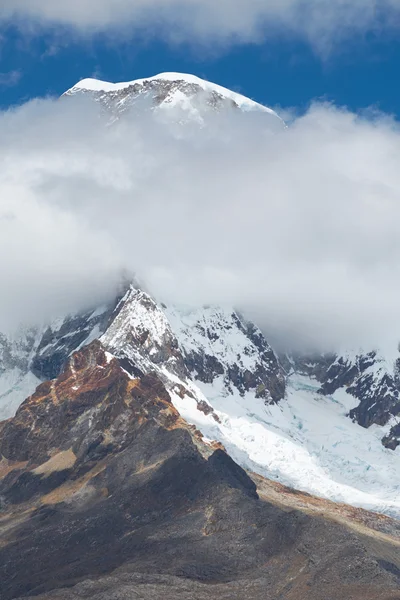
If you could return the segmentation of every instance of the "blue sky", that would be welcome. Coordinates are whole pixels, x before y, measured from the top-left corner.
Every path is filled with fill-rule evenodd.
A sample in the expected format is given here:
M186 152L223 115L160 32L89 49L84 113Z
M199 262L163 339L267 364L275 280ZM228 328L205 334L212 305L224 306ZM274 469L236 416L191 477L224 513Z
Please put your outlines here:
M327 55L323 55L299 35L275 36L272 40L232 44L215 50L213 43L177 44L146 36L138 32L132 36L107 36L105 32L98 32L91 36L77 35L70 29L47 25L28 34L26 29L22 30L11 22L3 27L0 45L0 104L2 108L21 103L33 97L60 94L82 78L92 76L112 81L124 81L153 75L163 71L179 71L192 73L238 91L270 106L295 107L302 112L313 99L324 99L357 111L372 106L400 117L400 89L399 76L400 54L400 36L386 31L357 33L353 38L349 37L332 49Z

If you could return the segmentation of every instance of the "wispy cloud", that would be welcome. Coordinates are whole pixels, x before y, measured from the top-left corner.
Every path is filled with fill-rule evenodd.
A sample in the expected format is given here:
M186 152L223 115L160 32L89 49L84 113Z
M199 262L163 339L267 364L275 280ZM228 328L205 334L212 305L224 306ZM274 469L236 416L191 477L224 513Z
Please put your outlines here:
M7 88L13 87L17 85L20 81L22 77L22 71L18 70L11 70L13 71L5 72L0 72L0 87Z

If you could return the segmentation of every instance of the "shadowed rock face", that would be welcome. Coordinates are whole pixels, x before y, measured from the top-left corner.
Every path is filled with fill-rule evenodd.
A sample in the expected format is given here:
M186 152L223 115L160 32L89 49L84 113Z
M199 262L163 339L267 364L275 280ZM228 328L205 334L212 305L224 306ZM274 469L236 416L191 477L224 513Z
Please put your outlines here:
M385 436L383 440L383 444L389 449L394 450L400 445L400 423L391 428L389 435Z
M99 336L106 328L114 307L112 306L106 307L98 314L93 315L93 311L67 317L58 329L48 327L41 338L40 342L31 362L30 368L37 377L41 379L52 379L57 377L62 370L71 352L79 348L85 341L96 327Z
M43 383L21 407L15 418L0 424L0 508L0 597L4 600L42 594L40 598L92 599L153 598L244 598L280 600L349 598L368 600L400 599L396 539L375 531L361 533L331 520L260 499L255 482L223 451L206 444L199 433L185 423L174 408L164 384L153 374L131 376L96 342L73 355L57 380Z
M257 398L262 398L266 404L277 403L284 399L286 385L284 372L274 352L259 329L235 312L228 314L216 309L207 308L206 319L199 315L198 320L194 319L192 328L196 330L197 339L202 339L202 343L198 344L197 350L184 351L185 365L193 378L204 383L212 384L218 377L223 377L226 390L231 393L236 389L242 397L248 391L255 391ZM218 343L227 333L242 335L248 344L235 356L218 358L208 353L205 349L207 340ZM250 368L246 367L245 360L251 357L253 360Z

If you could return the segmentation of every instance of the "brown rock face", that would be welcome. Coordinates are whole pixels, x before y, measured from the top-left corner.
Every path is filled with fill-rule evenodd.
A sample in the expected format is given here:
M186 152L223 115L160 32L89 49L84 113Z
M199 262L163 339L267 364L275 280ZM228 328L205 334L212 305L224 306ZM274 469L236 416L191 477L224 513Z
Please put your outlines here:
M36 477L32 477L38 467L69 451L76 457L76 464L72 465L77 473L82 464L90 464L110 453L120 452L131 440L137 429L153 415L166 426L172 426L179 418L161 381L151 375L144 375L140 378L132 379L121 367L117 360L106 354L100 343L96 341L81 351L75 353L58 379L42 383L33 395L24 402L13 419L0 423L0 453L9 465L22 462L27 463L27 469L21 473L17 470L11 472L6 483L8 488L5 497L9 496L15 501L28 499L34 493L39 482ZM54 479L56 483L64 476L70 476L69 469L54 469L57 475L47 476L47 488L51 487L50 482ZM30 481L31 485L21 484Z
M162 382L153 374L130 376L120 362L108 355L97 341L72 356L59 379L43 383L21 407L15 418L0 424L0 576L0 596L2 600L36 596L46 600L164 598L282 600L399 600L400 544L395 528L385 519L385 531L369 527L369 522L344 511L335 519L326 506L305 495L298 496L258 478L256 482L219 447L203 443L201 436L179 417Z

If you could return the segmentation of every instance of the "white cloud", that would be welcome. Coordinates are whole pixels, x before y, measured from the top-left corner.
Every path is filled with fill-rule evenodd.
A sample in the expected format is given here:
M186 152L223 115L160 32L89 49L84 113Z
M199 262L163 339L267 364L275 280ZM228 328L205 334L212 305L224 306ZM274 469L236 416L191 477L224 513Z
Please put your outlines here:
M134 271L159 295L174 302L231 303L253 316L269 331L294 341L305 340L324 345L392 342L399 337L400 267L400 172L398 166L400 135L398 124L379 114L367 119L329 105L315 105L287 130L269 135L263 131L261 114L253 122L233 111L205 128L172 128L148 112L138 120L133 113L110 127L90 101L77 97L58 101L33 102L0 117L0 330L8 324L54 314L101 300L112 290L122 267Z
M18 18L53 24L71 25L85 32L91 32L116 28L123 29L130 33L140 28L147 27L171 39L207 42L211 40L223 44L236 41L254 41L270 35L294 32L311 40L314 45L325 50L333 44L337 44L343 36L356 31L377 30L383 27L397 27L399 20L400 0L165 0L71 0L64 2L49 0L1 0L0 15L3 19Z

